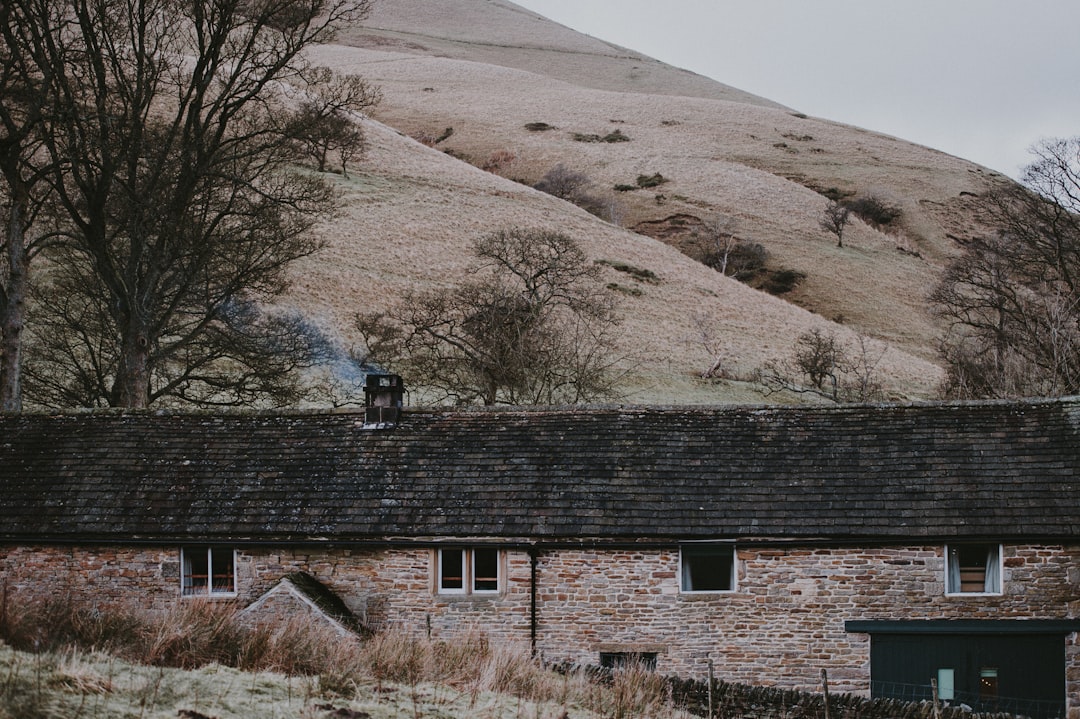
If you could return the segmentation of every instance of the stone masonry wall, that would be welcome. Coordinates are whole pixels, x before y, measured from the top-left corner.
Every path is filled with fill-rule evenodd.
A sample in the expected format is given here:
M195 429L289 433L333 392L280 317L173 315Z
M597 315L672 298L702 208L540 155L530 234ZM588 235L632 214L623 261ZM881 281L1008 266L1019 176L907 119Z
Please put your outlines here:
M1060 619L1080 617L1080 546L1004 545L1002 595L945 596L943 546L931 545L897 548L740 548L737 553L737 588L730 593L680 594L678 549L650 550L572 549L538 553L538 652L547 660L597 664L600 651L657 652L657 671L702 678L711 657L718 679L816 690L824 667L834 691L866 692L869 678L869 635L844 632L846 620L949 619ZM497 595L440 595L435 592L435 551L431 549L240 549L236 603L246 607L291 571L306 571L337 593L368 626L441 639L480 630L494 640L528 645L530 637L530 560L526 551L503 552L502 589ZM100 606L122 603L159 611L179 602L179 551L175 548L0 548L0 584L5 585L9 604L29 596L62 596ZM1080 644L1074 634L1067 640L1067 691L1071 719L1080 719Z
M718 679L808 689L819 688L821 668L827 668L831 686L837 691L866 691L869 677L869 635L844 632L845 620L1074 618L1080 615L1080 547L1005 546L1002 596L945 596L943 546L894 548L740 549L737 553L737 585L735 591L711 594L680 594L678 576L678 551L564 551L544 555L539 569L541 592L541 650L547 659L596 663L598 651L637 651L658 653L658 671L704 677L711 656ZM1075 660L1072 665L1071 691L1080 691Z

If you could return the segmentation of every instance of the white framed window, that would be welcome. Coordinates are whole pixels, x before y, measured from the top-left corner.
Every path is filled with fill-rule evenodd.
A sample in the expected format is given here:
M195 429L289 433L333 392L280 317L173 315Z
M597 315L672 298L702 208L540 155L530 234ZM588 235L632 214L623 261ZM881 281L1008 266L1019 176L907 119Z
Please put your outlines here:
M236 592L236 553L234 549L220 547L195 546L181 548L181 596L234 596Z
M491 548L446 548L437 550L437 560L438 594L497 594L501 586L501 561L499 549Z
M684 593L728 592L735 591L735 546L731 543L695 543L680 545L680 590Z
M945 547L946 561L946 594L1000 594L1002 590L1002 553L1000 544L975 543L952 544Z

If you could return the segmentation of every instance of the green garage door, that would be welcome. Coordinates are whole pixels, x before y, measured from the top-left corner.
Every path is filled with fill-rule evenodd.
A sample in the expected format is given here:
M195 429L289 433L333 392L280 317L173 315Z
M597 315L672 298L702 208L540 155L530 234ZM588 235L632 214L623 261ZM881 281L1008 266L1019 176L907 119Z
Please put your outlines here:
M1037 719L1052 719L1065 716L1065 634L1076 629L1062 622L1014 621L914 622L847 622L848 631L869 632L871 636L871 692L873 696L913 700L931 699L931 679L937 682L940 698L952 705L965 705L979 712L1005 712L1025 715Z

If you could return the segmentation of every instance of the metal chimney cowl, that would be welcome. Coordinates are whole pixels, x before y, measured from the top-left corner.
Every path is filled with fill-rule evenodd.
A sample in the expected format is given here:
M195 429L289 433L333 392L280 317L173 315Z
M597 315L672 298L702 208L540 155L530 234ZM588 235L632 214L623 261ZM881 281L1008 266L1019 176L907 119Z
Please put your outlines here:
M392 374L380 374L370 373L366 375L364 390L365 396L365 427L374 428L392 427L399 421L403 404L404 388L401 376Z

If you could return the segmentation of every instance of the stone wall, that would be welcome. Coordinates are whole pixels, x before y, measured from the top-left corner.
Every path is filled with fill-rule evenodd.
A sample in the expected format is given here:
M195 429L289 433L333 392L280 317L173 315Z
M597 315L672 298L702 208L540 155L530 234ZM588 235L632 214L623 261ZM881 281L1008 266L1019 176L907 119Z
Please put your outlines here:
M999 596L946 596L944 589L944 547L936 545L898 548L740 549L737 554L737 585L735 591L712 594L679 594L677 550L638 552L582 550L544 554L539 569L541 592L541 650L551 660L595 663L599 651L657 651L659 671L703 677L711 657L718 679L809 689L819 687L821 668L826 668L836 692L866 690L869 673L869 635L846 633L843 624L849 620L971 619L1060 619L1080 616L1080 547L1004 546L1003 593Z
M869 678L869 636L844 632L844 621L899 619L1059 619L1080 617L1080 546L1006 545L1003 549L1003 593L999 596L945 596L943 546L937 545L869 549L854 547L802 548L739 548L736 561L737 581L735 591L711 594L680 594L678 549L561 549L537 553L537 651L552 662L597 663L600 652L656 652L658 671L701 678L711 658L718 680L817 689L822 667L826 669L834 692L866 691ZM363 549L297 549L241 548L237 555L238 595L230 600L246 607L291 571L306 571L338 594L368 626L441 639L479 630L498 641L528 645L530 638L530 556L522 549L502 553L502 591L497 595L441 595L435 592L435 550L427 548ZM37 548L0 548L0 577L11 604L30 596L64 596L101 606L124 603L161 611L179 600L179 551L175 548ZM1073 634L1066 644L1068 694L1072 715L1080 719L1080 645Z

